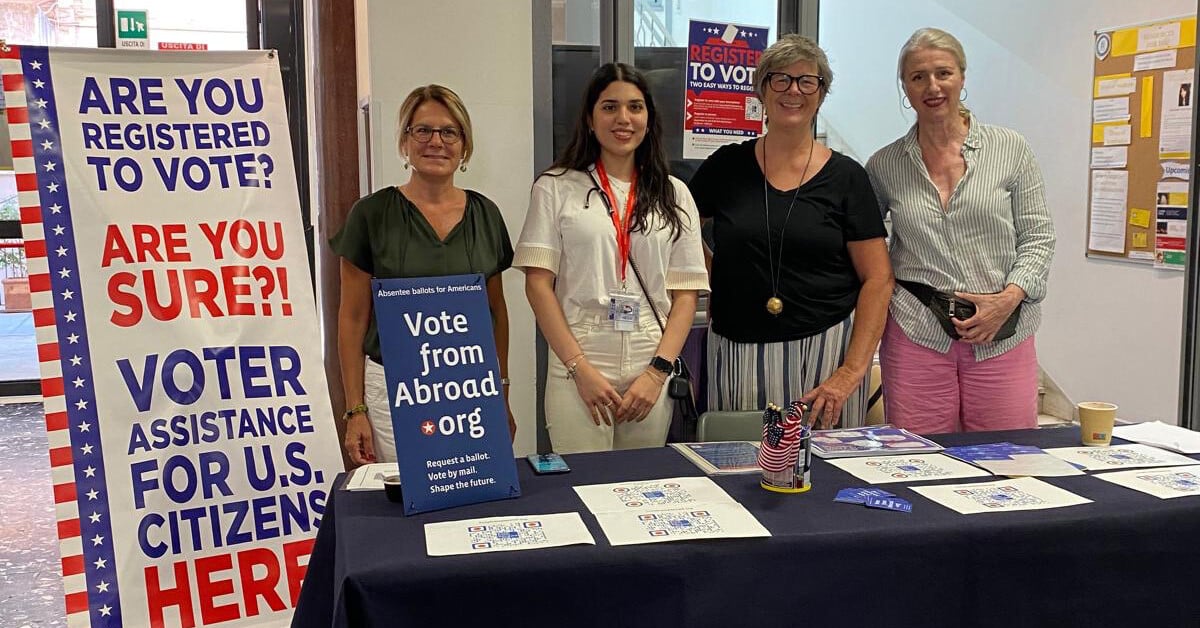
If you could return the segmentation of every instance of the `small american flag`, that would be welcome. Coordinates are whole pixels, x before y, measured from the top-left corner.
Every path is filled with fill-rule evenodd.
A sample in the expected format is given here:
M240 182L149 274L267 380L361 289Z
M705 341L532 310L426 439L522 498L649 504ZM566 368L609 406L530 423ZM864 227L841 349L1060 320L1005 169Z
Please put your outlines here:
M803 414L804 406L798 402L789 405L786 415L778 406L771 404L764 413L763 439L758 454L758 463L761 469L768 472L782 472L794 465L797 459L800 441L803 434Z

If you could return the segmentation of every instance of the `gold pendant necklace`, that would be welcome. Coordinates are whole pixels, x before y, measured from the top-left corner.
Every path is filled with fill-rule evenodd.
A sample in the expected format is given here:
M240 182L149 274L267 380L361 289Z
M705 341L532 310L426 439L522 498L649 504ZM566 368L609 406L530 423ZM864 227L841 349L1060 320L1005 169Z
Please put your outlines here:
M815 134L810 144L810 150L800 180L789 204L785 219L781 227L779 239L780 243L777 259L773 259L773 246L770 223L767 156L766 141L766 134L762 137L763 153L763 175L764 207L766 223L765 227L767 236L769 268L772 292L772 296L766 301L766 309L771 315L776 316L781 315L785 305L779 295L779 277L782 271L782 254L784 246L784 238L787 225L790 220L790 216L811 162L812 155L815 150Z

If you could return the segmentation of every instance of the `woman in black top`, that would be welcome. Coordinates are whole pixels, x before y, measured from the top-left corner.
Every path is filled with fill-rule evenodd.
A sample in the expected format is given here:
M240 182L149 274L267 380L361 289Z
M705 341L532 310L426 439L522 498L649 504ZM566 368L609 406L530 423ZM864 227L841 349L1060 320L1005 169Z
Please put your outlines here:
M769 132L756 140L722 147L704 162L689 184L702 218L713 220L708 377L710 410L751 410L799 399L809 403L820 427L853 426L863 423L867 388L865 384L882 331L893 284L882 219L866 172L857 162L816 142L813 122L833 80L825 53L809 38L786 34L764 52L755 71L756 91L765 106Z

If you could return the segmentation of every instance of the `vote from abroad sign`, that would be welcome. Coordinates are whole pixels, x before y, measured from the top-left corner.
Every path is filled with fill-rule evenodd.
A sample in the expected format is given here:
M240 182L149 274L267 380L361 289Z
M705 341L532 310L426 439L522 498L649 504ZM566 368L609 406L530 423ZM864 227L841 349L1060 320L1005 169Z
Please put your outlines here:
M285 624L290 618L334 476L342 467L320 351L311 341L317 327L279 66L273 54L263 51L204 53L0 46L0 54L37 339L69 626L252 626Z
M373 280L372 285L389 398L406 514L520 496L515 466L484 278L476 274L426 278Z

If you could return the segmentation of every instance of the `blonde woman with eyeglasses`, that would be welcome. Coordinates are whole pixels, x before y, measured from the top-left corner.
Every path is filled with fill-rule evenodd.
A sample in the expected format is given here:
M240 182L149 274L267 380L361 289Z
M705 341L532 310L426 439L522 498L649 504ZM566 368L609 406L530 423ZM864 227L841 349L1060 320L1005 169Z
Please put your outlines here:
M399 150L410 177L404 185L387 187L361 198L353 207L342 229L330 239L331 248L340 256L341 292L338 317L339 357L346 403L344 449L355 464L396 461L396 451L376 319L372 310L371 278L423 277L479 273L484 275L507 406L508 382L508 316L500 273L512 265L513 250L502 215L496 204L478 192L455 186L455 172L465 171L473 150L471 120L461 100L452 90L437 84L413 89L399 110ZM508 413L510 435L515 435L515 423L510 409Z
M755 88L766 113L767 133L761 137L720 148L703 163L689 184L702 218L712 221L714 240L711 263L710 330L708 348L708 401L710 410L760 410L773 403L801 400L811 404L813 421L821 427L862 425L866 408L866 380L883 327L893 286L883 224L868 177L862 165L815 140L814 122L834 80L825 53L810 38L786 34L764 51L756 67Z

